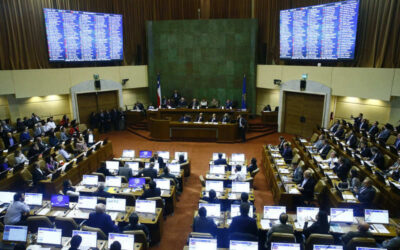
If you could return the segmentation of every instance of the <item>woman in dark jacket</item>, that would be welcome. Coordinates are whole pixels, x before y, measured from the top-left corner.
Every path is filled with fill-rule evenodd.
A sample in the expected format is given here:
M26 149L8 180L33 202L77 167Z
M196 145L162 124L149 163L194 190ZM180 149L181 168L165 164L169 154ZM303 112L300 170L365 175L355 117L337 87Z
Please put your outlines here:
M305 222L303 230L303 233L306 239L312 234L316 233L319 234L328 234L329 232L330 226L328 221L328 217L326 212L321 210L322 211L319 211L316 217L316 222L314 222L309 228L308 226L308 222Z

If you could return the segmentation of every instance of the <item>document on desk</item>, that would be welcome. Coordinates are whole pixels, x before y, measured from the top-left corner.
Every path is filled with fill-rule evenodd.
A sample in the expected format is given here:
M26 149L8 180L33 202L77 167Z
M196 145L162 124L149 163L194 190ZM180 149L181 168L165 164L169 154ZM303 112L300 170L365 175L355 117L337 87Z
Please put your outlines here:
M272 155L271 153L272 157L277 158L281 158L282 157L281 154L277 153L272 153Z
M352 194L342 194L344 200L355 200L356 199L354 195Z
M315 157L314 155L314 159L318 162L322 162L323 160L320 155L316 155Z
M338 233L343 233L343 231L340 225L336 223L331 223L330 230L331 232Z
M300 192L297 188L293 187L292 186L289 190L289 194L300 194Z
M307 140L302 138L301 140L300 138L300 142L305 143L307 143Z
M55 211L53 214L53 216L58 217L64 217L65 212L63 211Z
M42 208L44 209L40 210L41 211L36 214L38 215L43 215L43 216L50 212L51 209L49 208Z
M113 221L116 220L117 216L118 216L118 212L108 212L108 213Z
M373 226L379 233L384 234L388 234L390 233L387 229L383 224L373 224Z
M267 230L271 228L270 224L270 220L266 219L261 219L260 223L262 228L262 229Z
M291 172L287 169L283 168L280 168L278 169L279 173L284 174L288 174Z

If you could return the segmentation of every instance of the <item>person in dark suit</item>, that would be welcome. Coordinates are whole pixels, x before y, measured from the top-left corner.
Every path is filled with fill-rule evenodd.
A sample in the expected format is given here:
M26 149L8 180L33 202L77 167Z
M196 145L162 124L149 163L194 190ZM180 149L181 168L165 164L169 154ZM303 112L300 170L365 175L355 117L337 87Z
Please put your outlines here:
M247 203L242 203L240 206L240 215L233 218L232 217L232 221L228 230L230 236L235 233L244 234L248 234L252 236L257 238L258 236L258 230L256 220L248 216L250 207L251 206Z
M127 166L129 165L126 165L122 167L119 167L118 174L119 176L123 176L128 180L133 176L132 169Z
M327 159L326 158L328 154L331 149L331 147L328 142L329 141L325 139L323 145L319 151L318 152L323 159Z
M283 153L282 151L282 156L287 164L290 164L292 160L293 156L292 150L288 143L285 143L284 146Z
M369 158L372 156L371 150L370 149L365 142L361 142L360 145L360 154L362 157Z
M138 110L143 111L144 109L144 105L138 101L134 104L133 110Z
M369 128L368 124L368 121L366 119L362 119L360 124L358 128L357 128L360 132L363 131L368 131L368 126Z
M315 180L313 179L311 171L307 170L303 172L303 180L301 184L299 185L298 186L298 190L301 192L302 196L301 198L303 202L306 201L310 201L314 199L314 194Z
M340 120L337 120L336 123L333 124L329 130L330 132L335 133L337 130L340 124Z
M154 162L151 162L149 166L149 168L144 168L143 170L139 171L139 174L137 175L145 177L150 177L152 179L157 178L158 173L156 169L154 169Z
M282 213L281 215L280 213L279 219L280 223L274 225L268 230L267 237L265 245L266 248L269 248L269 246L271 243L271 237L274 232L279 233L287 233L292 234L294 233L293 228L293 226L289 224L287 224L288 219L288 215L286 213Z
M361 187L360 189L356 189L355 192L356 196L364 208L372 208L373 202L375 195L376 192L373 186L372 185L372 181L370 178L366 177L362 183Z
M374 147L371 150L372 155L370 159L374 164L376 166L380 169L383 170L385 170L384 158L380 151L379 153L379 151L378 148Z
M225 123L229 123L230 121L229 115L226 113L223 115L222 121L221 119L221 122Z
M354 127L359 128L362 120L363 119L363 115L361 112L358 117L353 117L351 114L351 118L355 119L354 120Z
M139 217L134 211L129 217L129 224L124 227L122 231L129 231L142 230L145 234L148 242L150 242L150 232L147 226L139 223Z
M34 185L36 185L42 180L46 180L47 178L47 177L43 171L40 168L39 164L36 161L34 164L34 168L32 172L32 180Z
M154 181L150 181L149 185L149 189L145 189L143 195L140 197L143 199L151 198L156 197L160 197L161 195L161 189L156 187L156 183Z
M318 152L322 147L324 144L323 145L325 138L326 137L322 134L321 134L318 139L313 145L313 147L315 147Z
M228 109L232 109L233 103L230 99L227 99L225 103L225 108Z
M328 217L326 212L322 210L320 210L316 216L316 222L314 222L309 228L308 225L308 221L307 221L304 223L303 234L305 237L306 240L311 234L328 234L330 229L330 225L328 221Z
M344 135L344 131L343 126L344 125L340 124L337 130L334 134L334 137L339 137L337 138L342 139Z
M4 144L7 149L15 145L17 142L15 138L11 133L12 132L8 132L7 135L6 139L4 140Z
M180 108L187 108L187 103L184 97L181 97L177 104L177 107Z
M251 160L251 163L250 164L247 168L247 172L251 173L257 169L258 169L257 165L257 161L256 158L253 157Z
M199 106L199 100L198 102L196 98L193 98L192 102L189 104L189 108L192 109L197 109Z
M396 250L400 249L400 229L398 226L396 229L396 237L383 241L381 246L379 247L382 247L388 250Z
M203 196L202 200L207 201L209 203L215 204L219 204L220 202L221 201L217 198L216 191L213 189L211 189L208 194L208 197L205 197Z
M101 203L100 203L96 205L95 212L90 213L88 219L85 223L85 225L92 227L99 228L107 235L111 232L118 232L118 228L114 223L114 222L111 218L111 216L105 213L105 205Z
M353 131L351 131L349 135L346 139L346 143L349 147L354 149L355 147L356 149L357 142L357 138Z
M238 122L239 133L241 137L242 141L242 142L246 142L246 123L247 123L245 119L243 118L241 114L239 114L237 118Z
M163 158L158 155L158 153L154 152L156 153L154 153L152 158L150 158L150 162L155 162L153 163L157 162L158 163L160 168L164 168L165 166L165 164Z
M226 159L221 158L223 157L223 154L222 153L218 153L218 159L217 159L214 161L214 165L227 165L227 163Z
M179 120L181 122L190 122L191 120L191 118L189 114L186 114L182 116Z
M231 203L233 204L237 204L239 205L243 203L248 203L250 206L253 205L253 209L255 212L255 208L256 209L254 205L250 200L249 202L249 197L248 193L242 192L241 195L240 200L236 200Z
M107 170L106 164L105 162L101 162L100 167L97 171L97 173L101 173L105 176L112 176L112 175L108 169Z
M333 169L333 170L342 181L348 180L347 179L347 177L351 167L346 161L344 157L340 157L338 162Z
M386 143L386 142L390 136L391 132L390 126L389 125L391 124L385 124L384 129L378 134L377 139L381 141Z
M193 226L193 232L204 233L209 233L215 237L217 232L217 227L213 219L207 217L207 211L205 207L201 207L198 211L198 217L197 215L194 219Z
M215 123L213 122L218 122L218 121L217 117L215 113L213 113L211 118L210 121L210 122Z
M171 174L170 171L168 167L165 167L163 171L163 174L160 175L160 178L166 178L174 180L176 187L177 185L178 190L181 190L181 184L183 184L179 182L180 178L179 180L174 176L176 175Z
M173 99L174 105L175 106L176 106L181 98L181 97L180 93L176 90L175 89L171 97L172 101Z
M375 121L368 131L368 134L372 137L374 137L377 133L379 129L378 128L379 122L377 121Z
M199 113L199 115L196 119L195 122L204 122L204 118L203 113Z
M299 163L292 163L292 166L294 170L293 175L293 183L294 181L297 185L298 184L302 183L303 179L303 173L304 175L302 167L297 164Z
M351 231L343 235L341 238L342 241L344 246L346 246L348 242L352 241L350 240L356 237L364 237L373 238L373 234L367 230L369 230L369 224L365 222L360 222L358 226L358 231Z
M0 157L0 172L7 171L11 170L10 169L10 166L9 166L7 157Z
M279 151L281 153L283 152L284 146L284 145L286 142L285 138L282 136L280 136L279 139L280 141L278 145Z
M104 184L99 184L98 189L93 194L93 196L106 198L110 198L113 197L111 194L103 190L105 189Z
M272 110L270 105L269 104L267 105L263 108L263 111L271 112Z

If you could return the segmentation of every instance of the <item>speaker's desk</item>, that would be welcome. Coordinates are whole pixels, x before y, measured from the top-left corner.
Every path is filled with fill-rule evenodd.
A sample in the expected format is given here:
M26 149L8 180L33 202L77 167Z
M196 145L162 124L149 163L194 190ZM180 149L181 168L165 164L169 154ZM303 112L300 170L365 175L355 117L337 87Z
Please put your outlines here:
M226 113L230 116L231 119L236 119L240 113L247 121L250 113L249 110L233 109L211 108L194 109L186 108L179 108L165 109L161 109L153 110L147 110L147 118L160 119L166 119L174 121L178 121L183 115L188 114L192 116L192 119L196 118L200 113L204 113L203 114L205 121L210 121L212 114L216 114L218 120L221 120L223 115Z

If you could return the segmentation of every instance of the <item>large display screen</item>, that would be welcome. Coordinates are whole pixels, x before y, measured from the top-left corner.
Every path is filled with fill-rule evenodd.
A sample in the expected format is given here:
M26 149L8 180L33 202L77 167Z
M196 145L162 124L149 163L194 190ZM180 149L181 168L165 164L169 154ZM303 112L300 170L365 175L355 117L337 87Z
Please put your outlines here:
M285 10L280 11L280 59L311 60L349 60L354 59L355 51L359 4L359 0L351 0L347 1Z
M50 61L63 61L70 62L93 61L98 61L123 60L123 42L122 15L114 14L109 14L86 12L67 10L49 9L45 8L44 13L49 55Z

